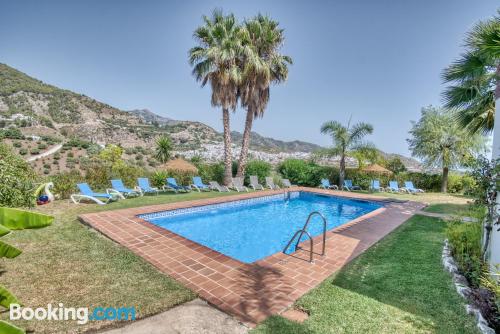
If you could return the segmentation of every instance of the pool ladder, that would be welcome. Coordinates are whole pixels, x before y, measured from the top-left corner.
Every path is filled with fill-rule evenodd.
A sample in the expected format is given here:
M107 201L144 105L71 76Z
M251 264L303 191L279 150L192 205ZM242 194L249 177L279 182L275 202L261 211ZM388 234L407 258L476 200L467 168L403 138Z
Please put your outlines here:
M302 229L298 230L293 236L283 250L283 253L285 253L296 238L299 234L299 236L295 245L295 250L300 249L299 244L302 237L305 233L308 237L310 242L310 248L309 252L310 256L309 262L313 263L313 240L307 229L311 219L314 215L318 215L322 218L323 222L323 228L322 249L321 256L325 256L326 234L326 229L327 223L325 218L319 211L315 211L310 213Z

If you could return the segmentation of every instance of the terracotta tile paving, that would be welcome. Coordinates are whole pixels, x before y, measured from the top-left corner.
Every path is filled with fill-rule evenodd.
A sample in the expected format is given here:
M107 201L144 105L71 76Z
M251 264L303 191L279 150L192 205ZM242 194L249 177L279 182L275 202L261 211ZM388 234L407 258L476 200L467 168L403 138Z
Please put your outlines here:
M240 262L136 217L140 214L211 204L275 194L283 193L283 190L254 192L222 197L86 214L79 216L80 220L142 257L162 271L194 291L210 303L251 326L260 322L270 315L283 312L297 299L400 225L425 205L415 202L396 202L364 194L300 187L295 187L291 191L305 191L361 199L366 199L385 202L383 207L327 232L325 257L315 254L313 263L309 263L308 243L300 244L305 248L290 255L278 253L250 264ZM316 254L321 250L321 235L313 238Z

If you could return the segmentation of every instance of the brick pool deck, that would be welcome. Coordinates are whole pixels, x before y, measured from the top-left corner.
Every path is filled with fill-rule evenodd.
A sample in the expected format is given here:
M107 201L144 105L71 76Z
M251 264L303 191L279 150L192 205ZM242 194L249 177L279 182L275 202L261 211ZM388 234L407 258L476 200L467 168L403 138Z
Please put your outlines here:
M309 262L308 243L303 243L304 249L289 255L278 253L250 264L240 262L150 223L136 216L140 214L219 203L236 200L283 193L283 190L277 191L269 190L208 199L204 199L86 214L79 216L80 220L142 257L162 271L194 291L211 304L252 326L271 315L280 313L293 304L293 302L396 228L426 205L415 202L398 202L364 194L299 187L294 187L291 191L305 191L361 199L365 199L383 202L383 207L327 232L326 243L326 255L315 254L313 263ZM321 235L313 238L316 254L321 250Z

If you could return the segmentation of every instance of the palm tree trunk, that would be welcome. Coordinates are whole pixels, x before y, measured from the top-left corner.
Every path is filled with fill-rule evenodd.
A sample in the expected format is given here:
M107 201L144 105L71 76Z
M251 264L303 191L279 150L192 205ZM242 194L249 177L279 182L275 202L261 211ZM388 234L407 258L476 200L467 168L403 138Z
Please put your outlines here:
M445 193L447 192L448 178L448 173L449 171L448 167L443 167L442 179L441 188L441 192Z
M224 164L225 166L223 183L227 186L231 184L232 172L232 151L231 144L230 121L230 117L228 109L224 108L223 111L223 126L224 148Z
M340 161L339 179L339 189L343 189L344 182L345 176L345 154L342 153Z
M244 132L243 134L242 145L239 159L237 175L239 177L244 177L247 162L251 131L253 122L254 116L253 110L249 107L247 111L245 126Z

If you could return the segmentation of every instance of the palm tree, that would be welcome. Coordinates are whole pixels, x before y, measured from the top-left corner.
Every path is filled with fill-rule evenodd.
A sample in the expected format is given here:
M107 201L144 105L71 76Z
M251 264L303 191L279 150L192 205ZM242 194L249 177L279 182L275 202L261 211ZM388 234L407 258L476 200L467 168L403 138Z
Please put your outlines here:
M367 135L373 133L373 126L367 123L362 122L355 124L351 127L350 119L346 127L339 122L335 121L331 121L324 123L321 127L321 133L330 135L332 138L334 146L326 150L322 155L335 156L340 156L339 177L339 187L343 187L345 175L345 158L353 153L353 152L366 150L372 147L372 144L363 141L363 138Z
M193 68L192 72L197 81L201 82L202 88L209 82L212 90L211 101L212 107L221 107L223 116L224 158L225 171L224 176L224 184L230 184L232 175L232 158L229 109L234 111L237 105L238 97L238 90L241 80L240 60L244 50L242 43L242 29L237 23L233 14L223 15L222 10L214 10L211 17L203 16L204 25L197 28L194 33L194 37L197 41L198 45L189 50L189 61Z
M454 63L444 70L442 77L445 83L452 83L444 92L445 107L455 109L455 120L471 133L486 133L491 132L494 126L495 108L495 101L500 98L500 16L496 15L492 19L476 24L468 34L465 40L466 51Z
M279 28L279 23L266 16L260 15L244 23L244 42L248 47L242 62L243 80L240 87L241 101L242 105L247 111L242 143L237 172L237 176L243 176L246 168L250 138L253 121L256 117L262 117L269 101L270 95L270 86L272 83L277 84L285 81L288 76L288 65L292 63L292 59L279 53L279 50L283 44L284 40L284 30Z
M161 135L156 141L156 147L155 158L162 163L164 163L168 161L171 157L173 146L171 141L170 138L165 135Z

